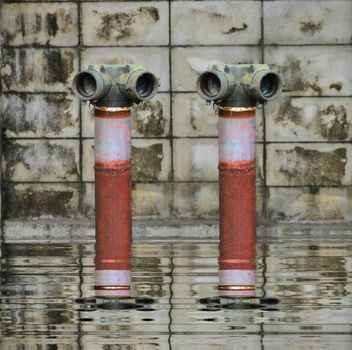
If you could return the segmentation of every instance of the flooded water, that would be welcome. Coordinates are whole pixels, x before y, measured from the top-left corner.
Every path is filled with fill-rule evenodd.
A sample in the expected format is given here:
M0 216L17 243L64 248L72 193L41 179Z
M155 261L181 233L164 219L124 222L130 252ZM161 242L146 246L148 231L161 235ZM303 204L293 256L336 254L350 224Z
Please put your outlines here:
M94 244L5 244L2 248L1 279L1 327L0 350L86 349L122 350L183 349L219 350L250 349L290 350L303 349L352 349L352 241L347 239L317 239L300 237L287 240L276 239L266 243L258 243L257 276L257 298L247 299L233 299L219 298L218 289L217 242L152 242L135 244L132 272L132 298L123 300L98 300L94 298L93 282L94 266Z

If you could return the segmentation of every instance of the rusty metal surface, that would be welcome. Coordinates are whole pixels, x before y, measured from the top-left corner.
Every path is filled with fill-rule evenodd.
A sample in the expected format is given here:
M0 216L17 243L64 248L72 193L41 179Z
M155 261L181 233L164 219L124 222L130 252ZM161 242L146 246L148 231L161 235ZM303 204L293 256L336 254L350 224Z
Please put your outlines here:
M96 246L95 267L96 271L105 271L108 277L130 270L132 231L132 215L131 148L131 109L111 112L107 111L96 110L95 149L95 195L96 217ZM116 290L126 289L126 283L120 283L117 278L114 284L104 285L100 285L99 274L96 274L96 290L100 291L99 296L103 296L102 291L107 290L111 291L111 286Z
M219 265L220 269L219 278L219 289L235 291L244 289L249 290L254 289L254 272L256 268L256 174L255 147L255 109L234 112L222 109L219 112L219 181L220 223ZM225 277L224 270L229 270Z

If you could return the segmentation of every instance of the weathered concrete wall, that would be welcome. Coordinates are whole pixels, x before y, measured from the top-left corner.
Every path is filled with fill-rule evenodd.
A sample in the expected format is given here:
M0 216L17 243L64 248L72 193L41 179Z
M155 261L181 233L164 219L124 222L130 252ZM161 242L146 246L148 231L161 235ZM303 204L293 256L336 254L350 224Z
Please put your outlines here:
M88 106L81 106L73 96L70 86L73 75L87 63L143 63L161 77L161 87L157 99L135 111L133 125L133 203L135 216L204 218L216 217L218 208L217 171L217 119L211 107L207 107L194 91L197 75L211 62L249 63L264 62L271 64L283 77L286 83L284 96L257 113L258 205L258 218L276 221L335 220L348 221L352 219L352 79L352 4L351 0L329 1L320 0L294 1L287 0L265 1L191 1L59 1L4 1L0 17L2 114L3 138L2 175L3 212L5 218L32 217L92 217L94 213L93 152L93 120Z

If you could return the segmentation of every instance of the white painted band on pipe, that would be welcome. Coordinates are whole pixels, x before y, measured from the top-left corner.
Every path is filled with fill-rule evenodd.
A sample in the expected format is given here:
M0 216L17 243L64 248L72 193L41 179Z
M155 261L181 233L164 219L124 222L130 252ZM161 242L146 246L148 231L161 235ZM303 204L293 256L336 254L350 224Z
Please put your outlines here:
M221 162L232 162L248 160L255 160L255 148L256 126L256 121L255 117L247 118L225 118L219 117L218 125L219 135L219 158Z
M130 286L131 284L131 274L129 270L95 270L95 286Z
M240 270L236 269L238 270L219 270L219 285L224 286L222 285L244 286L254 286L255 284L255 270Z
M131 157L131 117L121 118L99 118L101 117L95 119L95 160L100 162L123 161L128 161Z

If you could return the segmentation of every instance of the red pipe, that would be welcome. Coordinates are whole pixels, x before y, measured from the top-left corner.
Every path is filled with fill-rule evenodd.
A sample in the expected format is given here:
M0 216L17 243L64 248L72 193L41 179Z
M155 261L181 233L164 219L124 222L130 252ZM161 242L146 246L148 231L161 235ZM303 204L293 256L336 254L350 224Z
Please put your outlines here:
M255 143L256 125L254 108L228 108L219 110L219 193L220 209L219 280L219 287L220 295L227 296L255 296L256 242L256 176Z
M130 297L130 268L132 233L132 209L131 186L131 108L109 108L95 107L95 195L96 217L96 245L95 268L95 296L100 297Z

